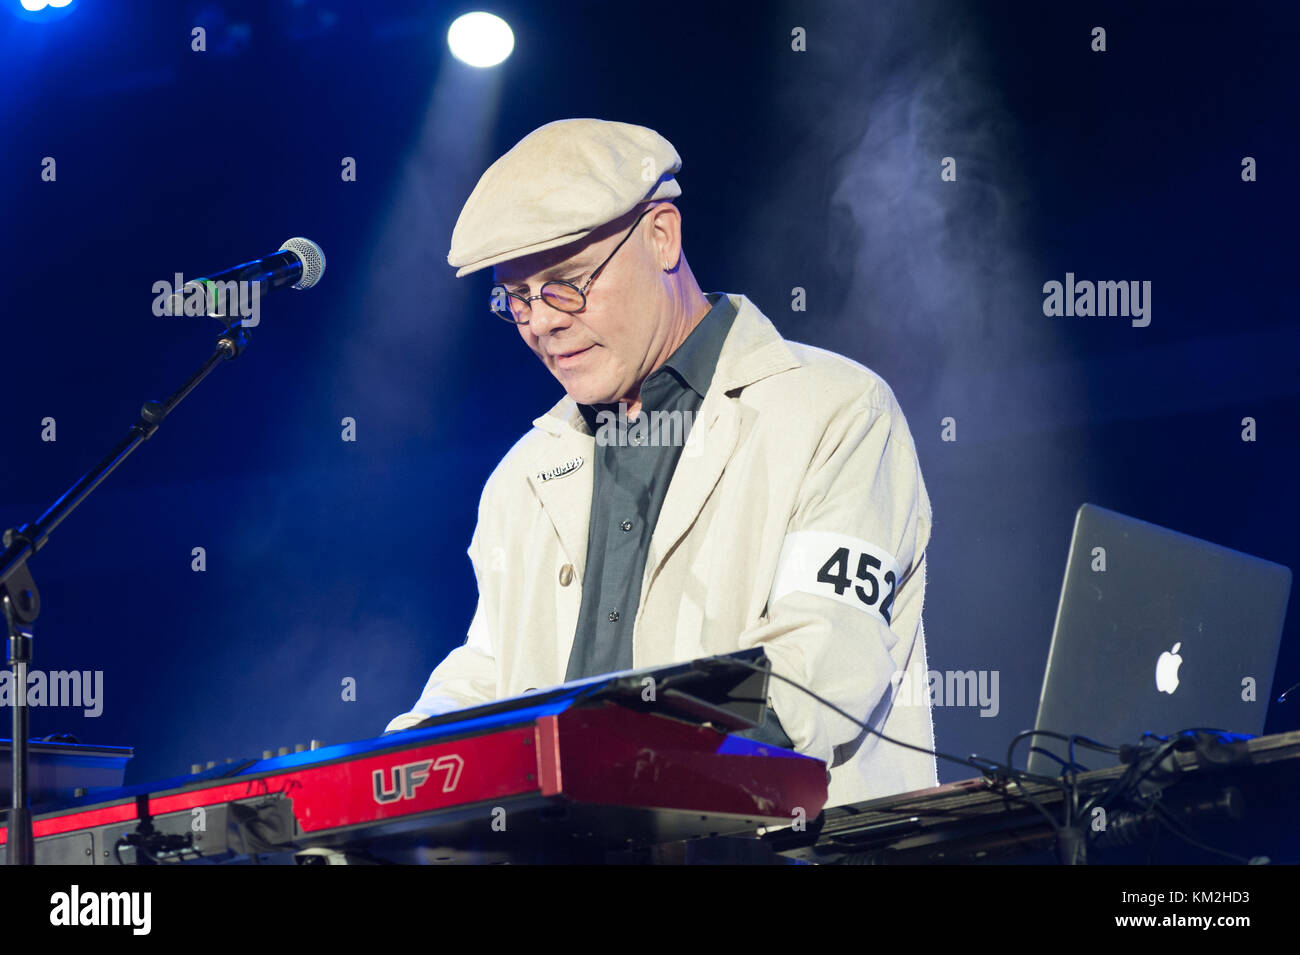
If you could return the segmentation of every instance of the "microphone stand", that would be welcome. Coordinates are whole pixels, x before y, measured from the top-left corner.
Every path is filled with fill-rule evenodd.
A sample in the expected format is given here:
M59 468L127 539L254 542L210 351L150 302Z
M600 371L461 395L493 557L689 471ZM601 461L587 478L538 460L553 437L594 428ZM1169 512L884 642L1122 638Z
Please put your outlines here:
M46 543L50 534L139 444L151 437L169 413L222 362L239 356L249 343L249 329L237 322L218 337L214 352L182 386L164 402L146 401L138 420L114 449L46 510L36 521L4 532L0 560L0 600L7 623L8 637L7 659L13 675L16 696L12 718L12 790L7 822L6 862L11 865L34 865L34 840L31 811L28 803L29 723L27 692L28 668L32 659L33 624L40 611L40 596L26 561Z

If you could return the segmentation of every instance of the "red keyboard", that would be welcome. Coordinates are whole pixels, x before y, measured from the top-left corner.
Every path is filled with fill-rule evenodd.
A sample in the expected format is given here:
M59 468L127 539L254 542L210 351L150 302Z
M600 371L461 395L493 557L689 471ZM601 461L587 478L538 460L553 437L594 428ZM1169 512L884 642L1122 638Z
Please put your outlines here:
M121 864L194 861L499 862L609 861L618 855L707 836L753 833L756 829L815 819L827 799L825 763L658 712L632 709L609 700L594 703L569 696L501 711L500 705L453 714L439 725L311 751L216 768L206 773L128 789L36 816L36 862L46 864Z

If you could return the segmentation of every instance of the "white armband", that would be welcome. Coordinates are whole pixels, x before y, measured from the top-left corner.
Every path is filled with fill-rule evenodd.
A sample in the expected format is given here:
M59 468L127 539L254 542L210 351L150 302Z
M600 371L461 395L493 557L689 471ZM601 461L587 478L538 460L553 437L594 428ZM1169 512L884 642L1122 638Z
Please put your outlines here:
M784 541L771 593L771 603L795 591L829 598L876 617L888 626L891 621L893 604L900 576L898 564L892 554L875 544L849 535L822 531L800 531L789 534Z

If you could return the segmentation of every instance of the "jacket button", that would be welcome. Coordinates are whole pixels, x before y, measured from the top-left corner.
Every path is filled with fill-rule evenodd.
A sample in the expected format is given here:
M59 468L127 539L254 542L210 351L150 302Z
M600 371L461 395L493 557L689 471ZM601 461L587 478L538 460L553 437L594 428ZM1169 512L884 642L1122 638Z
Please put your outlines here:
M559 582L561 586L565 587L569 586L572 581L574 574L574 567L570 564L564 564L559 572Z

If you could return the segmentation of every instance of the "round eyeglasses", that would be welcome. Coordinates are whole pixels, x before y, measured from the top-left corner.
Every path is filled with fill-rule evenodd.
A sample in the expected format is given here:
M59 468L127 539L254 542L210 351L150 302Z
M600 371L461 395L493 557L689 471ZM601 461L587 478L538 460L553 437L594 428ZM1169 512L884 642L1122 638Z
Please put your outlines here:
M643 217L653 207L649 207L641 213L620 242L581 287L563 280L550 280L542 284L538 296L525 296L511 291L502 284L495 285L491 290L490 309L494 315L513 324L527 325L531 318L531 303L539 299L557 310L568 313L580 312L586 306L586 292L595 279L632 234Z

